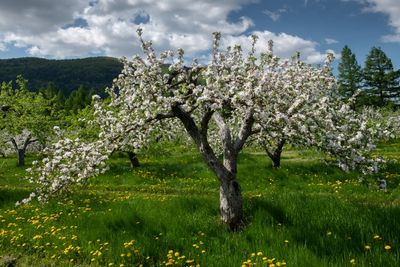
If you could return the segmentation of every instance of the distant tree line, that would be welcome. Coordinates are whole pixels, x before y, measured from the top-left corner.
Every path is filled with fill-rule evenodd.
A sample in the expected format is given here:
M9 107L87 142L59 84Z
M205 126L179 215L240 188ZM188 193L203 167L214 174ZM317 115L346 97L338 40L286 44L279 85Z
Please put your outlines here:
M0 59L0 81L9 81L14 80L19 74L29 81L25 87L30 91L38 91L39 88L47 87L51 81L57 89L62 91L65 96L69 96L73 90L82 85L86 88L93 88L96 93L102 96L105 96L104 88L110 86L114 78L118 76L122 69L122 64L118 59L109 57L94 57L90 58L61 60L51 60L40 58L26 58Z
M358 63L355 55L346 44L341 53L341 61L338 67L339 72L338 77L339 89L344 99L348 99L356 93L356 98L354 104L354 108L367 105L379 107L390 106L396 108L400 107L400 70L395 70L391 60L379 47L372 47L367 56L363 68Z

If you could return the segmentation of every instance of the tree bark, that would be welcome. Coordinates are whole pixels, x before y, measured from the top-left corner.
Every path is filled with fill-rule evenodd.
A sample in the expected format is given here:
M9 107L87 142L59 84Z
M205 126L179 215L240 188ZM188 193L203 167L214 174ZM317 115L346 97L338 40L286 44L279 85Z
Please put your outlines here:
M10 140L14 147L17 153L17 166L22 167L20 166L25 166L25 158L26 150L29 144L36 142L38 140L32 140L30 135L28 135L23 144L22 148L19 147L15 139L13 138L10 139Z
M281 141L280 140L272 153L266 148L265 149L267 154L272 161L272 167L275 168L279 168L281 163L281 156L283 149L283 147L286 141L283 138Z
M202 156L205 162L208 166L216 175L220 183L220 214L222 223L228 226L230 230L235 231L240 229L243 225L244 220L243 213L243 205L240 186L236 178L237 166L237 157L239 152L242 148L245 141L251 133L251 127L253 120L251 116L246 117L246 123L242 128L237 139L233 140L230 132L221 115L212 111L205 112L198 128L190 113L186 112L181 106L173 106L172 111L176 117L180 119L187 131L199 149ZM207 138L208 124L213 116L220 129L220 134L224 149L223 158L223 162L220 161L209 144Z
M235 231L239 230L244 224L243 211L243 204L240 186L236 178L235 174L227 172L225 174L219 177L220 185L220 209L221 221L228 226L230 230Z
M137 157L137 154L133 152L127 152L130 162L132 168L134 168L140 166L139 161Z
M26 152L24 148L17 150L17 154L18 158L17 165L18 166L20 167L25 166L25 154Z

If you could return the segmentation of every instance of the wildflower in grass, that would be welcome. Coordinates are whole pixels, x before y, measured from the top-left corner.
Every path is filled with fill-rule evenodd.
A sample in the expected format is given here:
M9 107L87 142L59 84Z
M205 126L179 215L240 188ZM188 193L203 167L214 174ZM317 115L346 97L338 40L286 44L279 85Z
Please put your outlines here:
M366 250L371 250L371 246L369 245L365 245L364 248Z
M378 235L376 233L373 237L374 240L381 240L381 237Z
M288 240L284 240L284 244L287 245L288 245L289 241Z
M356 260L354 258L350 260L350 262L353 266L354 265L356 264Z
M392 247L389 245L385 245L384 247L385 251L390 251Z
M36 235L31 239L34 240L42 239L44 237L41 235Z

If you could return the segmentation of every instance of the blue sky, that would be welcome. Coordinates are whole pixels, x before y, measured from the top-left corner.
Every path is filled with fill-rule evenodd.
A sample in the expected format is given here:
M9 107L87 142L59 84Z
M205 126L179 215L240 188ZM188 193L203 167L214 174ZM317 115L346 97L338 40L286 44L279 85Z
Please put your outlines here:
M334 52L339 59L341 50L346 43L357 56L359 64L363 65L366 55L372 46L380 46L392 60L396 68L400 68L400 0L272 0L268 1L244 0L205 0L201 1L179 0L68 0L38 0L34 1L18 0L1 0L0 5L0 58L8 58L28 56L51 58L74 58L105 55L118 57L123 56L129 57L140 52L135 32L137 27L143 27L146 39L152 39L157 50L184 48L188 57L197 57L206 62L211 44L211 32L220 31L223 37L223 45L241 44L244 49L248 49L250 44L248 36L254 33L260 36L258 48L263 50L267 41L272 38L275 44L274 51L282 57L288 57L296 51L300 51L304 60L310 63L319 63L323 61L327 51Z

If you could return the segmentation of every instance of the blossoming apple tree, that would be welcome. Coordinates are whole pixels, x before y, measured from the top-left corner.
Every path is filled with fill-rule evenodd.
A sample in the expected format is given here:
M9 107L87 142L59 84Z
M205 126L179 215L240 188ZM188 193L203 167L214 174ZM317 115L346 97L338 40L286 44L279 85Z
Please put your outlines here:
M329 54L326 64L320 69L316 69L299 60L299 54L287 61L285 67L279 70L275 69L273 73L269 78L269 84L273 89L263 95L265 106L262 110L256 126L259 130L255 143L263 148L271 159L273 167L279 167L284 144L317 148L332 157L341 168L345 170L353 169L362 165L367 168L372 168L371 164L376 166L377 160L370 161L369 154L375 147L374 143L379 140L390 138L393 132L393 120L383 120L379 112L369 108L356 112L351 107L353 98L347 103L343 102L337 90L336 82L330 72L329 64L333 58Z
M54 124L55 118L47 113L50 105L39 93L29 92L26 86L27 81L22 76L18 76L16 80L17 88L13 88L12 82L7 83L3 82L0 89L0 142L3 142L2 146L8 146L13 148L18 158L17 166L25 166L25 156L27 149L35 143L39 143L44 144L49 138L49 131Z
M184 129L198 149L204 161L217 177L220 187L220 210L222 222L232 229L238 229L243 224L243 210L241 189L237 176L237 157L251 136L268 132L270 122L267 118L279 108L284 98L276 97L276 91L306 86L330 87L334 86L334 79L326 66L320 69L304 65L297 59L292 62L280 59L273 55L271 47L267 53L257 54L255 50L256 37L252 36L252 49L246 55L238 45L220 51L220 34L215 32L211 62L202 68L194 59L190 67L185 66L183 50L164 52L157 56L150 42L143 40L140 28L138 32L145 57L135 56L130 61L125 59L122 73L115 79L112 87L108 89L110 101L107 107L101 104L100 97L95 97L95 114L101 129L98 141L86 142L64 138L48 149L48 157L41 162L36 162L31 169L31 180L41 183L36 192L31 194L23 203L36 197L40 200L45 200L50 196L69 190L76 184L85 183L88 178L106 170L106 161L113 150L126 146L137 149L149 142L149 138L154 132L167 131L177 128ZM295 111L309 98L300 94L293 99L289 108ZM170 63L168 71L164 71L166 63Z

